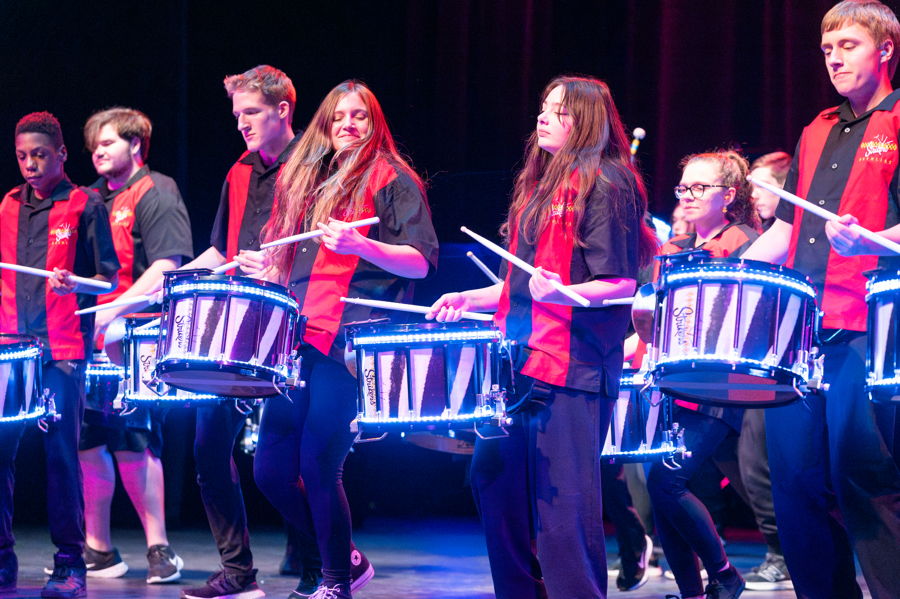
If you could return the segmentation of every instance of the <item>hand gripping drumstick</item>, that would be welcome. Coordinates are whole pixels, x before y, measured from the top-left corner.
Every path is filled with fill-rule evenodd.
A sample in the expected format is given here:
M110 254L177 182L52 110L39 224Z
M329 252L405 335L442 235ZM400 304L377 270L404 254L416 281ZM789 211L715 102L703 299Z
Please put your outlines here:
M475 264L487 277L491 279L494 284L497 284L502 282L491 270L470 251L466 254Z
M7 269L23 273L50 278L56 276L53 272L45 270L8 263L0 262L0 269ZM112 289L111 283L73 275L68 276L73 281L86 285L104 289Z
M480 243L493 251L513 264L532 275L536 272L535 268L520 259L487 239L473 232L465 227L461 227L462 232L466 233ZM553 287L581 306L586 308L590 306L590 301L573 291L563 284L551 279L547 279Z
M839 219L838 215L831 212L778 187L752 177L748 176L747 180L757 186L765 189L777 195L783 199L826 220L830 220ZM857 224L850 224L849 228L863 237L897 254L900 254L900 245L877 233L871 231Z
M262 244L259 249L264 250L269 248L303 241L315 238L324 235L324 231L318 230L309 232L288 237ZM364 226L376 224L380 222L379 217L371 217L371 218L345 223L346 228L356 228ZM240 265L237 261L233 261L212 270L213 274L221 274Z
M410 305L400 303L392 302L341 297L340 300L342 302L379 308L423 314L427 314L431 311L430 307ZM462 318L483 321L491 321L494 315L490 314L467 312L463 312Z
M147 302L152 302L154 295L140 295L134 297L104 304L81 310L76 311L75 315L87 314L120 307Z

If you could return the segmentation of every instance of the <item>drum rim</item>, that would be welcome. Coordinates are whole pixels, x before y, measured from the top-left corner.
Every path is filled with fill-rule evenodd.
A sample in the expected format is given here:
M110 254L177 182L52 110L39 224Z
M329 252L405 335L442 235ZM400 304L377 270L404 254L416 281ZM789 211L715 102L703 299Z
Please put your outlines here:
M0 343L5 339L15 339L17 340L0 349L0 363L6 363L13 362L24 359L32 359L36 358L40 361L42 356L43 348L41 341L37 336L29 334L5 333L0 333ZM37 350L36 354L32 355L32 350ZM22 354L26 354L16 357L16 354Z
M216 283L235 284L238 290L242 286L273 292L282 296L289 301L299 314L300 309L298 297L286 286L269 281L234 275L214 274L208 270L192 270L190 271L175 271L167 272L164 286L166 290L166 298L190 295L192 292L176 293L170 290L177 285L190 283L187 279L200 283Z
M760 261L731 258L696 258L688 265L681 264L677 267L664 262L661 266L658 282L661 289L665 289L669 274L719 274L705 271L703 267L720 267L722 275L732 272L743 271L756 272L770 276L782 278L807 285L811 291L808 295L816 299L816 288L811 279L798 270L783 266Z

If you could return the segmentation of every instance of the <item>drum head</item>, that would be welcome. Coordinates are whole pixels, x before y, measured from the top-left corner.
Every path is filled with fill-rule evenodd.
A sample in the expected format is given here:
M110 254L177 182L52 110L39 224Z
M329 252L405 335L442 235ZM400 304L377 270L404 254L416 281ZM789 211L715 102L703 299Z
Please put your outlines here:
M802 399L803 394L795 387L803 381L799 375L780 369L768 370L745 365L721 364L686 360L682 362L668 363L659 366L651 373L655 383L663 393L679 399L707 405L740 408L766 408L787 405Z

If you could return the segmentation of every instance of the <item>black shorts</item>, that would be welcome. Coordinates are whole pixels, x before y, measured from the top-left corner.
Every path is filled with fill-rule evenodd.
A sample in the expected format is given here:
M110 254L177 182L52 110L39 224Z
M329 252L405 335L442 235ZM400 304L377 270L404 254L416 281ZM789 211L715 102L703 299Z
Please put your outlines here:
M160 459L162 451L162 424L164 420L165 411L158 408L139 407L136 412L126 417L97 410L85 409L79 444L79 452L106 445L110 452L125 451L140 453L149 448L153 455ZM142 411L149 412L142 415Z

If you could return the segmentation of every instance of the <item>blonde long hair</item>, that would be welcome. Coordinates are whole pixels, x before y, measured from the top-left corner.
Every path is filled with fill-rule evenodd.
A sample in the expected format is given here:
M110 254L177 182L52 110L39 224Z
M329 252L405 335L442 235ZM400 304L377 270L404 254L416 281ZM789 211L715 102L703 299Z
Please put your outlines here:
M383 160L412 179L425 197L425 184L399 153L388 128L381 106L369 88L361 81L350 79L333 88L323 100L281 171L276 188L276 198L271 217L262 231L265 242L316 229L316 224L347 211L355 215L362 215L366 189L378 162ZM331 140L331 128L336 107L345 96L352 93L358 94L366 107L369 120L369 129L364 137L335 152ZM288 272L293 253L287 249L294 246L282 246L275 252L272 261L283 277Z
M578 192L573 201L573 231L576 244L580 247L586 247L581 230L586 204L592 193L599 177L599 185L609 186L609 182L600 171L601 164L610 163L633 174L639 203L639 214L643 215L647 208L647 195L641 176L632 166L629 143L608 86L596 78L584 76L560 76L549 82L541 96L542 103L556 87L563 86L563 95L560 110L565 109L573 121L571 132L563 146L553 155L539 147L537 131L532 132L527 143L524 166L517 176L507 221L501 229L501 234L508 239L518 226L518 218L523 219L525 240L529 243L534 244L548 224L551 204L556 193L561 190L564 198L569 196L571 174L578 169ZM639 261L642 266L650 263L656 251L656 238L652 231L639 218ZM620 218L625 209L617 193L611 189L604 201L613 201L613 213Z

